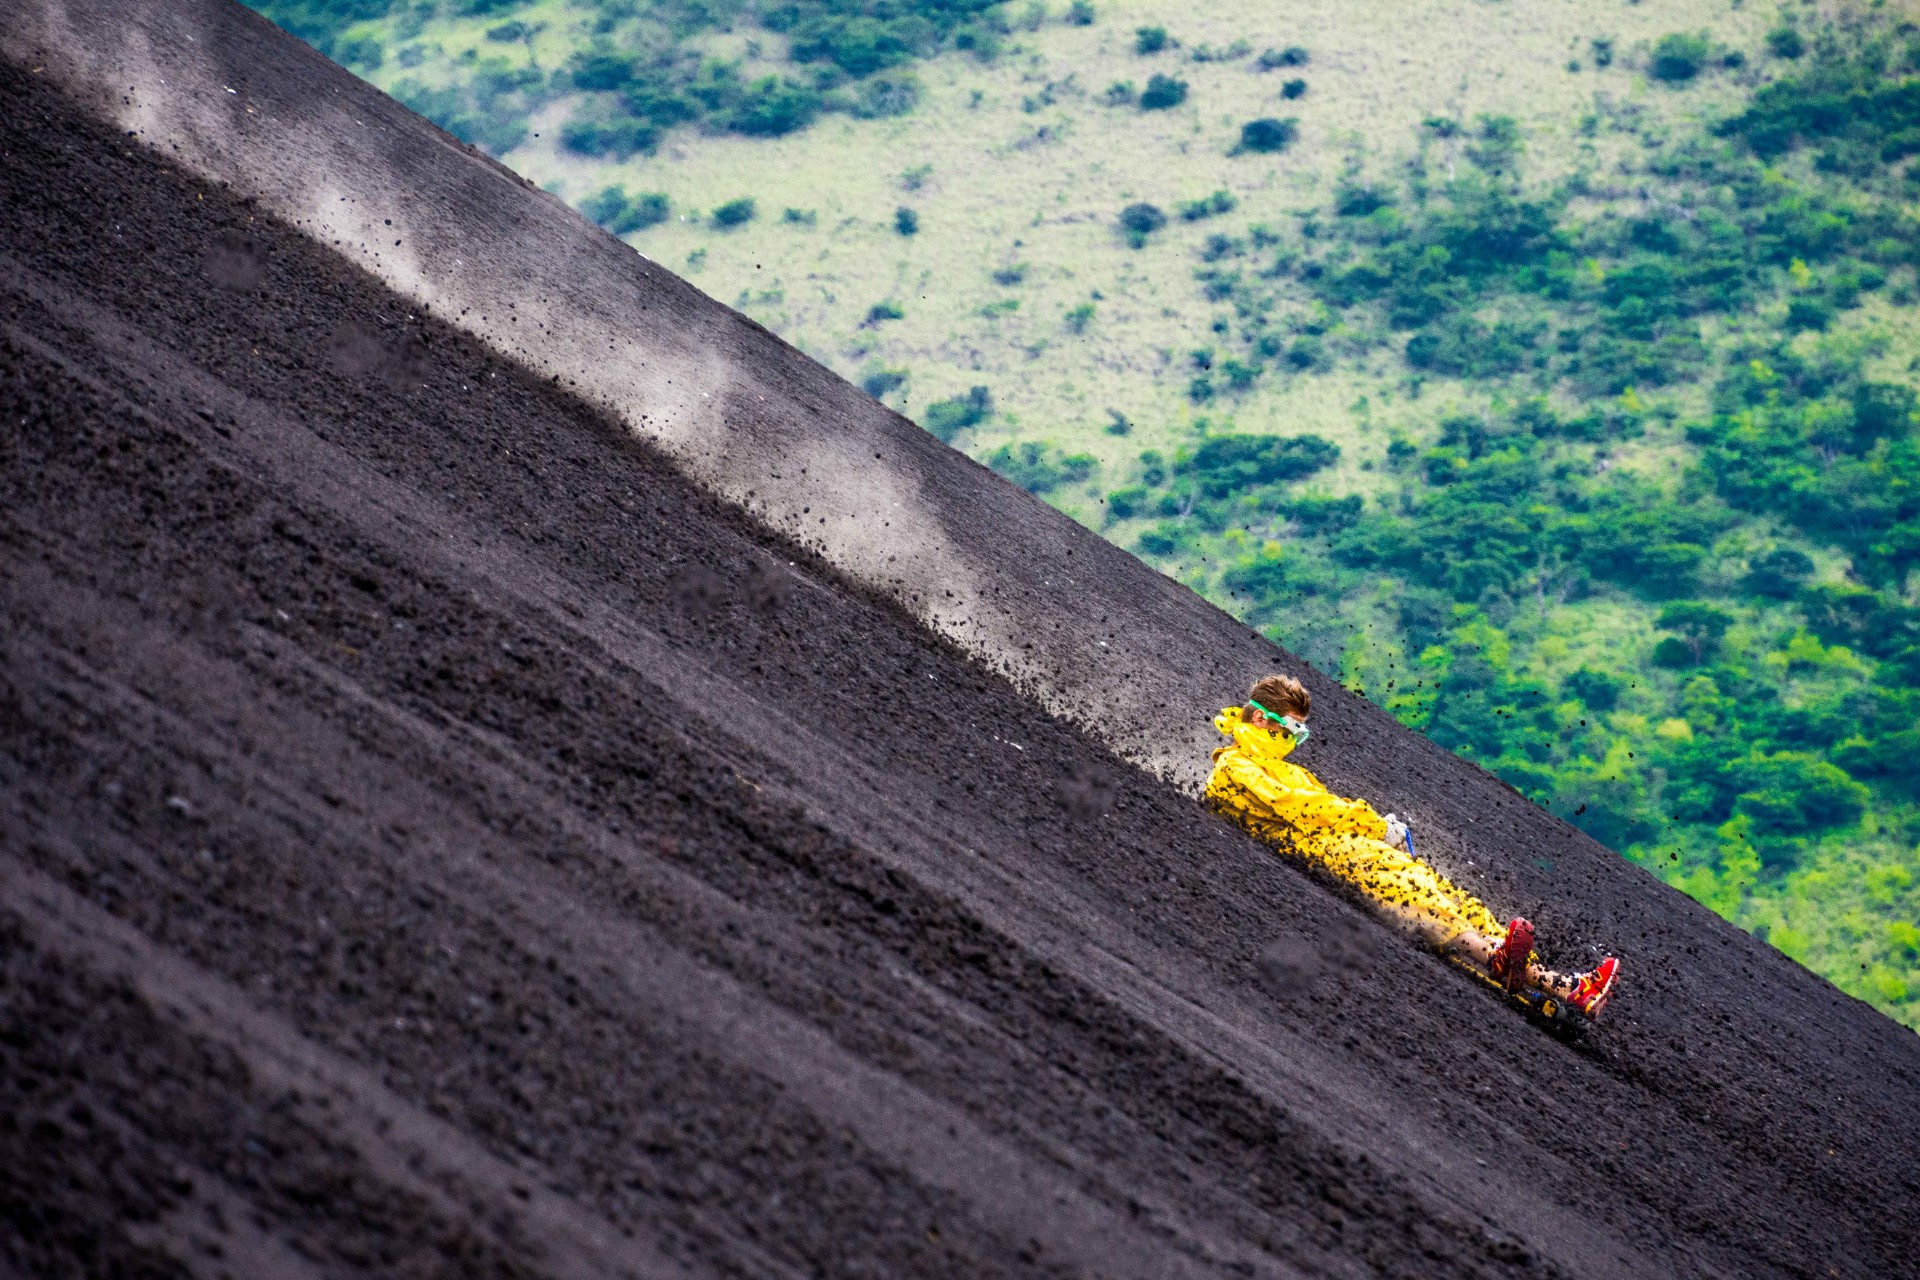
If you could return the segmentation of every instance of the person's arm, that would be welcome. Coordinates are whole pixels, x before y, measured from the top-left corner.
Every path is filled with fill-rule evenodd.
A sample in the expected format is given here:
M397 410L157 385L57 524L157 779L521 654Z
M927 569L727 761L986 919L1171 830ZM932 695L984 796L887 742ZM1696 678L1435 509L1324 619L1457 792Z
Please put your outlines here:
M1359 835L1383 841L1387 834L1387 823L1364 800L1342 798L1325 790L1287 787L1251 761L1240 758L1230 758L1224 762L1234 783L1258 798L1285 819L1301 826Z

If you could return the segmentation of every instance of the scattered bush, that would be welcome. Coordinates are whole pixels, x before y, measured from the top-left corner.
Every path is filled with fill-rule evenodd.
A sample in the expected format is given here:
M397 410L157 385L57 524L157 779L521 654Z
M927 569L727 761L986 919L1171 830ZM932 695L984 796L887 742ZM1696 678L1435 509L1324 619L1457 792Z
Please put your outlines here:
M1177 106L1186 100L1188 93L1188 82L1168 76L1157 74L1152 76L1145 91L1140 96L1139 103L1141 110L1165 110Z
M992 415L992 403L989 391L985 386L973 386L965 397L955 397L933 403L927 409L921 423L926 430L944 443L951 443L960 431L976 426Z
M877 327L882 322L904 319L904 312L898 304L889 300L874 304L869 310L860 327L865 328Z
M1783 752L1758 756L1737 765L1738 782L1744 789L1735 802L1735 811L1751 819L1758 835L1793 835L1857 821L1870 798L1867 788L1853 779L1840 767L1807 752Z
M1084 454L1065 455L1051 442L1024 441L1017 444L1003 445L988 456L986 462L989 467L1034 494L1043 495L1065 485L1082 483L1091 477L1098 464L1092 456Z
M338 64L366 77L379 70L384 63L384 47L378 39L370 36L347 37L335 42L331 56Z
M1088 0L1073 0L1065 16L1066 24L1076 26L1088 26L1094 23L1096 16L1095 6Z
M724 203L713 210L712 217L714 224L721 229L733 229L753 220L757 212L756 200L749 197L742 197Z
M1205 43L1192 51L1192 59L1196 62L1204 63L1232 61L1245 56L1251 52L1251 45L1245 39L1238 39L1224 48L1217 49Z
M1194 477L1201 492L1209 498L1221 498L1259 486L1305 478L1339 460L1340 447L1316 435L1282 436L1230 434L1208 438L1180 469Z
M1617 707L1620 695L1624 688L1624 682L1615 676L1589 668L1583 667L1570 674L1564 684L1566 692L1592 710L1603 713L1612 711Z
M1682 83L1693 80L1706 65L1711 55L1711 46L1705 34L1671 33L1660 38L1653 48L1648 73L1655 79L1669 83Z
M1347 184L1337 188L1335 199L1335 212L1343 217L1366 217L1395 203L1393 197L1383 188L1369 185Z
M1807 47L1805 40L1796 28L1789 26L1782 26L1770 31L1766 38L1768 49L1775 57L1792 60L1804 56Z
M1769 599L1783 600L1792 599L1812 576L1815 567L1811 559L1801 552L1790 548L1781 548L1753 561L1743 580L1743 586L1750 592Z
M1300 78L1294 78L1283 83L1281 91L1283 98L1291 100L1303 97L1307 91L1307 82Z
M1136 53L1142 55L1151 55L1161 52L1168 46L1169 40L1165 27L1153 26L1138 28L1135 33L1135 45Z
M624 235L662 223L670 216L670 201L664 193L643 193L629 197L622 186L608 186L582 202L580 209L585 216L615 235Z
M561 127L561 144L565 149L585 156L623 161L638 153L651 153L657 145L659 130L645 120L618 113L603 104L590 103Z
M1119 224L1130 246L1137 249L1143 246L1150 235L1164 227L1168 219L1163 211L1150 203L1138 202L1123 209L1119 217Z
M1595 38L1590 43L1591 54L1595 67L1604 69L1610 66L1614 58L1614 40L1606 38Z
M1218 190L1209 196L1181 204L1179 208L1181 219L1188 221L1198 221L1230 212L1237 207L1237 200L1226 190Z
M1091 302L1084 302L1071 309L1065 314L1064 323L1068 331L1077 335L1084 333L1096 314L1095 304Z
M816 225L817 219L817 212L813 210L804 210L791 207L783 209L782 220L785 224L811 226Z
M1242 126L1238 150L1267 154L1283 152L1297 139L1299 126L1296 118L1289 117L1284 119L1264 118L1251 121Z
M1302 46L1293 45L1280 49L1266 49L1257 60L1257 66L1263 71L1285 68L1307 66L1310 60L1310 52Z
M850 111L858 118L883 118L900 116L910 113L920 100L922 89L920 80L912 71L902 69L875 75L861 82Z
M1714 605L1695 601L1686 601L1669 604L1659 615L1655 625L1665 630L1676 632L1683 659L1678 662L1663 659L1657 651L1655 660L1664 666L1701 665L1717 652L1723 637L1734 621L1733 615ZM1663 639L1660 647L1663 651L1669 642Z
M904 370L882 368L871 371L862 378L860 386L870 396L879 399L905 385L909 374Z
M1104 94L1104 100L1108 106L1130 106L1138 99L1135 87L1131 81L1118 81L1109 85Z
M920 225L919 216L915 210L906 206L901 206L896 209L894 217L894 228L898 234L909 237L917 234Z

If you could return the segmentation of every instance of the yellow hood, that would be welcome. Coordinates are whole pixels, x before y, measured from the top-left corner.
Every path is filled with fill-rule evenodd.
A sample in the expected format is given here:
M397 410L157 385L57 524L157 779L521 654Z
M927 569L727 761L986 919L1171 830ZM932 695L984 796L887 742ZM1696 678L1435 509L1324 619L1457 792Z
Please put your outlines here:
M1235 706L1222 709L1212 722L1220 733L1233 739L1235 746L1256 763L1263 766L1283 761L1297 745L1290 733L1269 731L1256 725L1244 717L1243 707ZM1215 750L1215 758L1228 748Z

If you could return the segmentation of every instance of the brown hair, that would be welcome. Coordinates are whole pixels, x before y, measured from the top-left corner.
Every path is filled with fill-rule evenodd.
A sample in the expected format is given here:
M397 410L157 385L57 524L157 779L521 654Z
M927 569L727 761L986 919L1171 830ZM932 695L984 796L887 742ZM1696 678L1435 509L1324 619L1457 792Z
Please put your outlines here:
M1264 677L1252 685L1248 701L1260 703L1263 708L1277 716L1290 716L1303 721L1309 717L1311 709L1311 698L1305 687L1297 680L1288 676L1276 674Z

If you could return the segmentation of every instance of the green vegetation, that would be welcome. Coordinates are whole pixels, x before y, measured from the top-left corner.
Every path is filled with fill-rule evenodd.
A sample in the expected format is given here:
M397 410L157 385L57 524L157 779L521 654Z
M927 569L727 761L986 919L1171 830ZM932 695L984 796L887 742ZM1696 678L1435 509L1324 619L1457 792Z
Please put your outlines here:
M1251 121L1242 126L1239 143L1239 150L1265 154L1278 153L1290 146L1298 135L1298 122L1296 118L1289 117L1285 119L1263 118Z
M1189 94L1187 81L1164 75L1156 74L1150 78L1147 88L1140 94L1139 103L1141 110L1167 110L1184 102Z
M1119 218L1120 226L1129 244L1136 249L1142 247L1150 235L1164 227L1167 221L1166 214L1156 206L1142 201L1123 208Z
M580 204L581 212L601 226L616 235L624 235L656 225L670 217L670 201L664 193L644 193L630 197L622 186L607 186Z
M1405 6L1391 76L1365 58L1312 58L1286 16L1252 4L1177 11L1158 0L1099 10L913 3L686 9L683 0L502 0L484 15L455 0L259 0L330 53L581 208L925 425L1211 598L1646 867L1895 1016L1920 1025L1920 839L1915 400L1920 333L1913 205L1920 193L1920 101L1910 34L1867 12L1835 20L1710 2L1483 11ZM1366 52L1377 35L1364 12L1333 9L1317 20L1314 46ZM725 228L709 215L744 189L783 214Z
M564 147L583 156L622 158L653 151L666 133L680 127L772 138L804 129L826 112L881 118L911 112L922 90L909 65L951 47L992 61L1012 28L1007 5L989 0L791 0L759 10L693 0L583 0L566 11L580 39L559 67L543 68L530 53L548 25L515 18L487 26L485 40L502 46L527 45L526 61L474 53L457 84L435 86L413 78L394 85L395 96L465 140L498 155L513 149L526 139L524 119L546 103L565 96L577 105L560 131ZM381 69L387 58L386 36L408 41L435 18L489 18L547 6L513 0L256 0L253 7L344 65L366 74ZM701 50L704 39L748 23L785 42L786 57L776 66L765 63L761 42L750 42L744 57L716 57ZM1066 21L1084 25L1093 19L1090 5L1072 9ZM399 50L403 66L422 56L419 46Z
M1648 159L1646 204L1631 213L1583 214L1587 174L1541 189L1513 182L1523 150L1511 120L1427 129L1463 140L1470 169L1439 183L1419 164L1403 189L1344 186L1327 212L1303 212L1304 250L1284 250L1260 273L1200 269L1202 287L1234 305L1243 369L1308 338L1334 366L1397 350L1415 396L1428 375L1490 388L1487 409L1440 411L1425 448L1411 422L1385 456L1392 481L1370 501L1299 484L1334 459L1323 440L1201 432L1188 449L1140 454L1137 481L1108 493L1109 521L1158 517L1137 543L1443 745L1484 765L1580 827L1907 1019L1920 1015L1920 968L1910 929L1920 802L1920 397L1874 327L1838 324L1885 291L1912 300L1917 252L1905 211L1909 180L1887 164L1920 150L1920 51L1882 42L1824 55L1798 77L1769 84L1713 132L1671 141ZM1846 867L1906 916L1808 921L1795 896ZM1701 74L1704 40L1657 42L1651 68L1664 80ZM1321 304L1275 332L1287 279ZM1614 465L1657 442L1667 472ZM1194 361L1216 371L1226 360L1211 348Z
M951 443L960 432L983 423L994 412L988 387L975 385L964 397L956 397L936 402L929 406L920 420L925 429L946 443Z
M741 197L726 202L713 209L712 216L715 226L724 229L732 229L743 225L753 220L757 214L757 203L753 198Z

